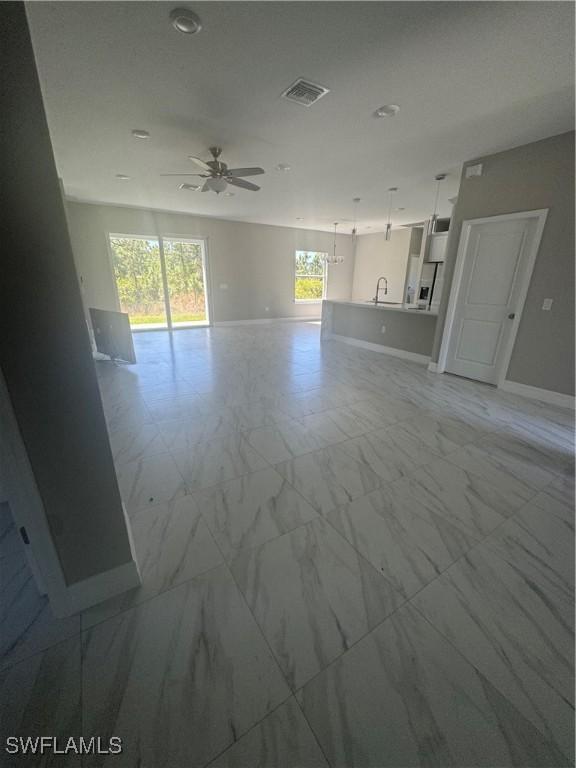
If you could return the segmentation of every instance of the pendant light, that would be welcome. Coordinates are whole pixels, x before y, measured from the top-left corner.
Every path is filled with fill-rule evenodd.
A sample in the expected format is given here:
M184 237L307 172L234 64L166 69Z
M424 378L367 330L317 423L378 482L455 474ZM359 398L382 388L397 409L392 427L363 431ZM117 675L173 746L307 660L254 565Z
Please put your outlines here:
M344 258L337 255L337 247L336 238L337 232L338 222L334 222L334 234L332 254L326 256L325 260L327 264L332 265L338 264L343 262Z
M391 239L391 233L392 227L391 220L392 202L393 194L398 191L398 187L392 187L388 189L389 197L388 220L386 227L385 239L388 241Z
M334 231L333 248L332 261L331 263L335 264L339 263L339 259L337 255L337 240L336 242L337 232L338 222L334 222Z
M358 196L353 199L354 206L353 223L352 233L351 231L353 242L356 240L357 232L357 215L358 205L361 199Z
M437 222L438 218L437 211L438 202L440 185L442 181L446 178L447 174L442 173L435 176L436 188L433 211L432 217L429 219L428 226L428 234L432 234L436 232Z

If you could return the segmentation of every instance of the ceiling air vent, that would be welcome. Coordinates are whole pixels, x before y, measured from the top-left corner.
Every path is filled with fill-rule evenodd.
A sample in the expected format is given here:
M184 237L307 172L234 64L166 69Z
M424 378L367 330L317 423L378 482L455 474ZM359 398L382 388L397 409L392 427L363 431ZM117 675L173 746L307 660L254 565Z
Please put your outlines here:
M282 93L282 98L295 102L308 107L313 104L326 94L329 93L329 89L322 86L300 78L291 85L287 90Z

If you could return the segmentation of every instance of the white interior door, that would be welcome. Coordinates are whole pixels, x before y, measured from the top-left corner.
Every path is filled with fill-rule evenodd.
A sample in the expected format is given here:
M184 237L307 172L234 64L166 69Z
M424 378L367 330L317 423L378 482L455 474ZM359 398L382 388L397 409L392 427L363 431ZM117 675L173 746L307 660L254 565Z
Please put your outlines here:
M537 212L535 216L514 215L468 222L462 234L460 261L455 277L459 279L446 358L446 371L473 379L496 384L507 369L511 350L511 336L515 333L543 224Z

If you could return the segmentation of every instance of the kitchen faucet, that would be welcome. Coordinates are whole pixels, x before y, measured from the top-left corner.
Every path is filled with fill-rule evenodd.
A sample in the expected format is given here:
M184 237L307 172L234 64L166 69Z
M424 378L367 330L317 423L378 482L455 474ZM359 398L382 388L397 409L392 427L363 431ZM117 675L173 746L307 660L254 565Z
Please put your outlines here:
M382 276L378 278L376 292L374 299L373 298L374 303L378 303L379 299L380 285L381 281L384 281L385 284L384 289L384 295L387 295L388 291L388 282L387 278Z

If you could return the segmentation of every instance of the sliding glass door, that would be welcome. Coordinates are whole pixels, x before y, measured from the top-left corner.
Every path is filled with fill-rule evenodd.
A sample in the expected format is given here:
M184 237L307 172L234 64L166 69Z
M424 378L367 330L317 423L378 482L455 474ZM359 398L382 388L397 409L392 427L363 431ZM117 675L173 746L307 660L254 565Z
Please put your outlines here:
M185 327L209 324L208 305L206 293L206 267L204 242L197 239L133 236L111 234L109 238L113 268L121 312L128 312L132 329L139 330Z
M179 327L199 324L206 325L208 320L207 313L205 267L202 241L164 238L163 247L168 295L172 326Z
M117 236L110 235L110 242L113 266L121 311L129 313L131 327L160 328L167 328L167 322L159 243L157 239Z

